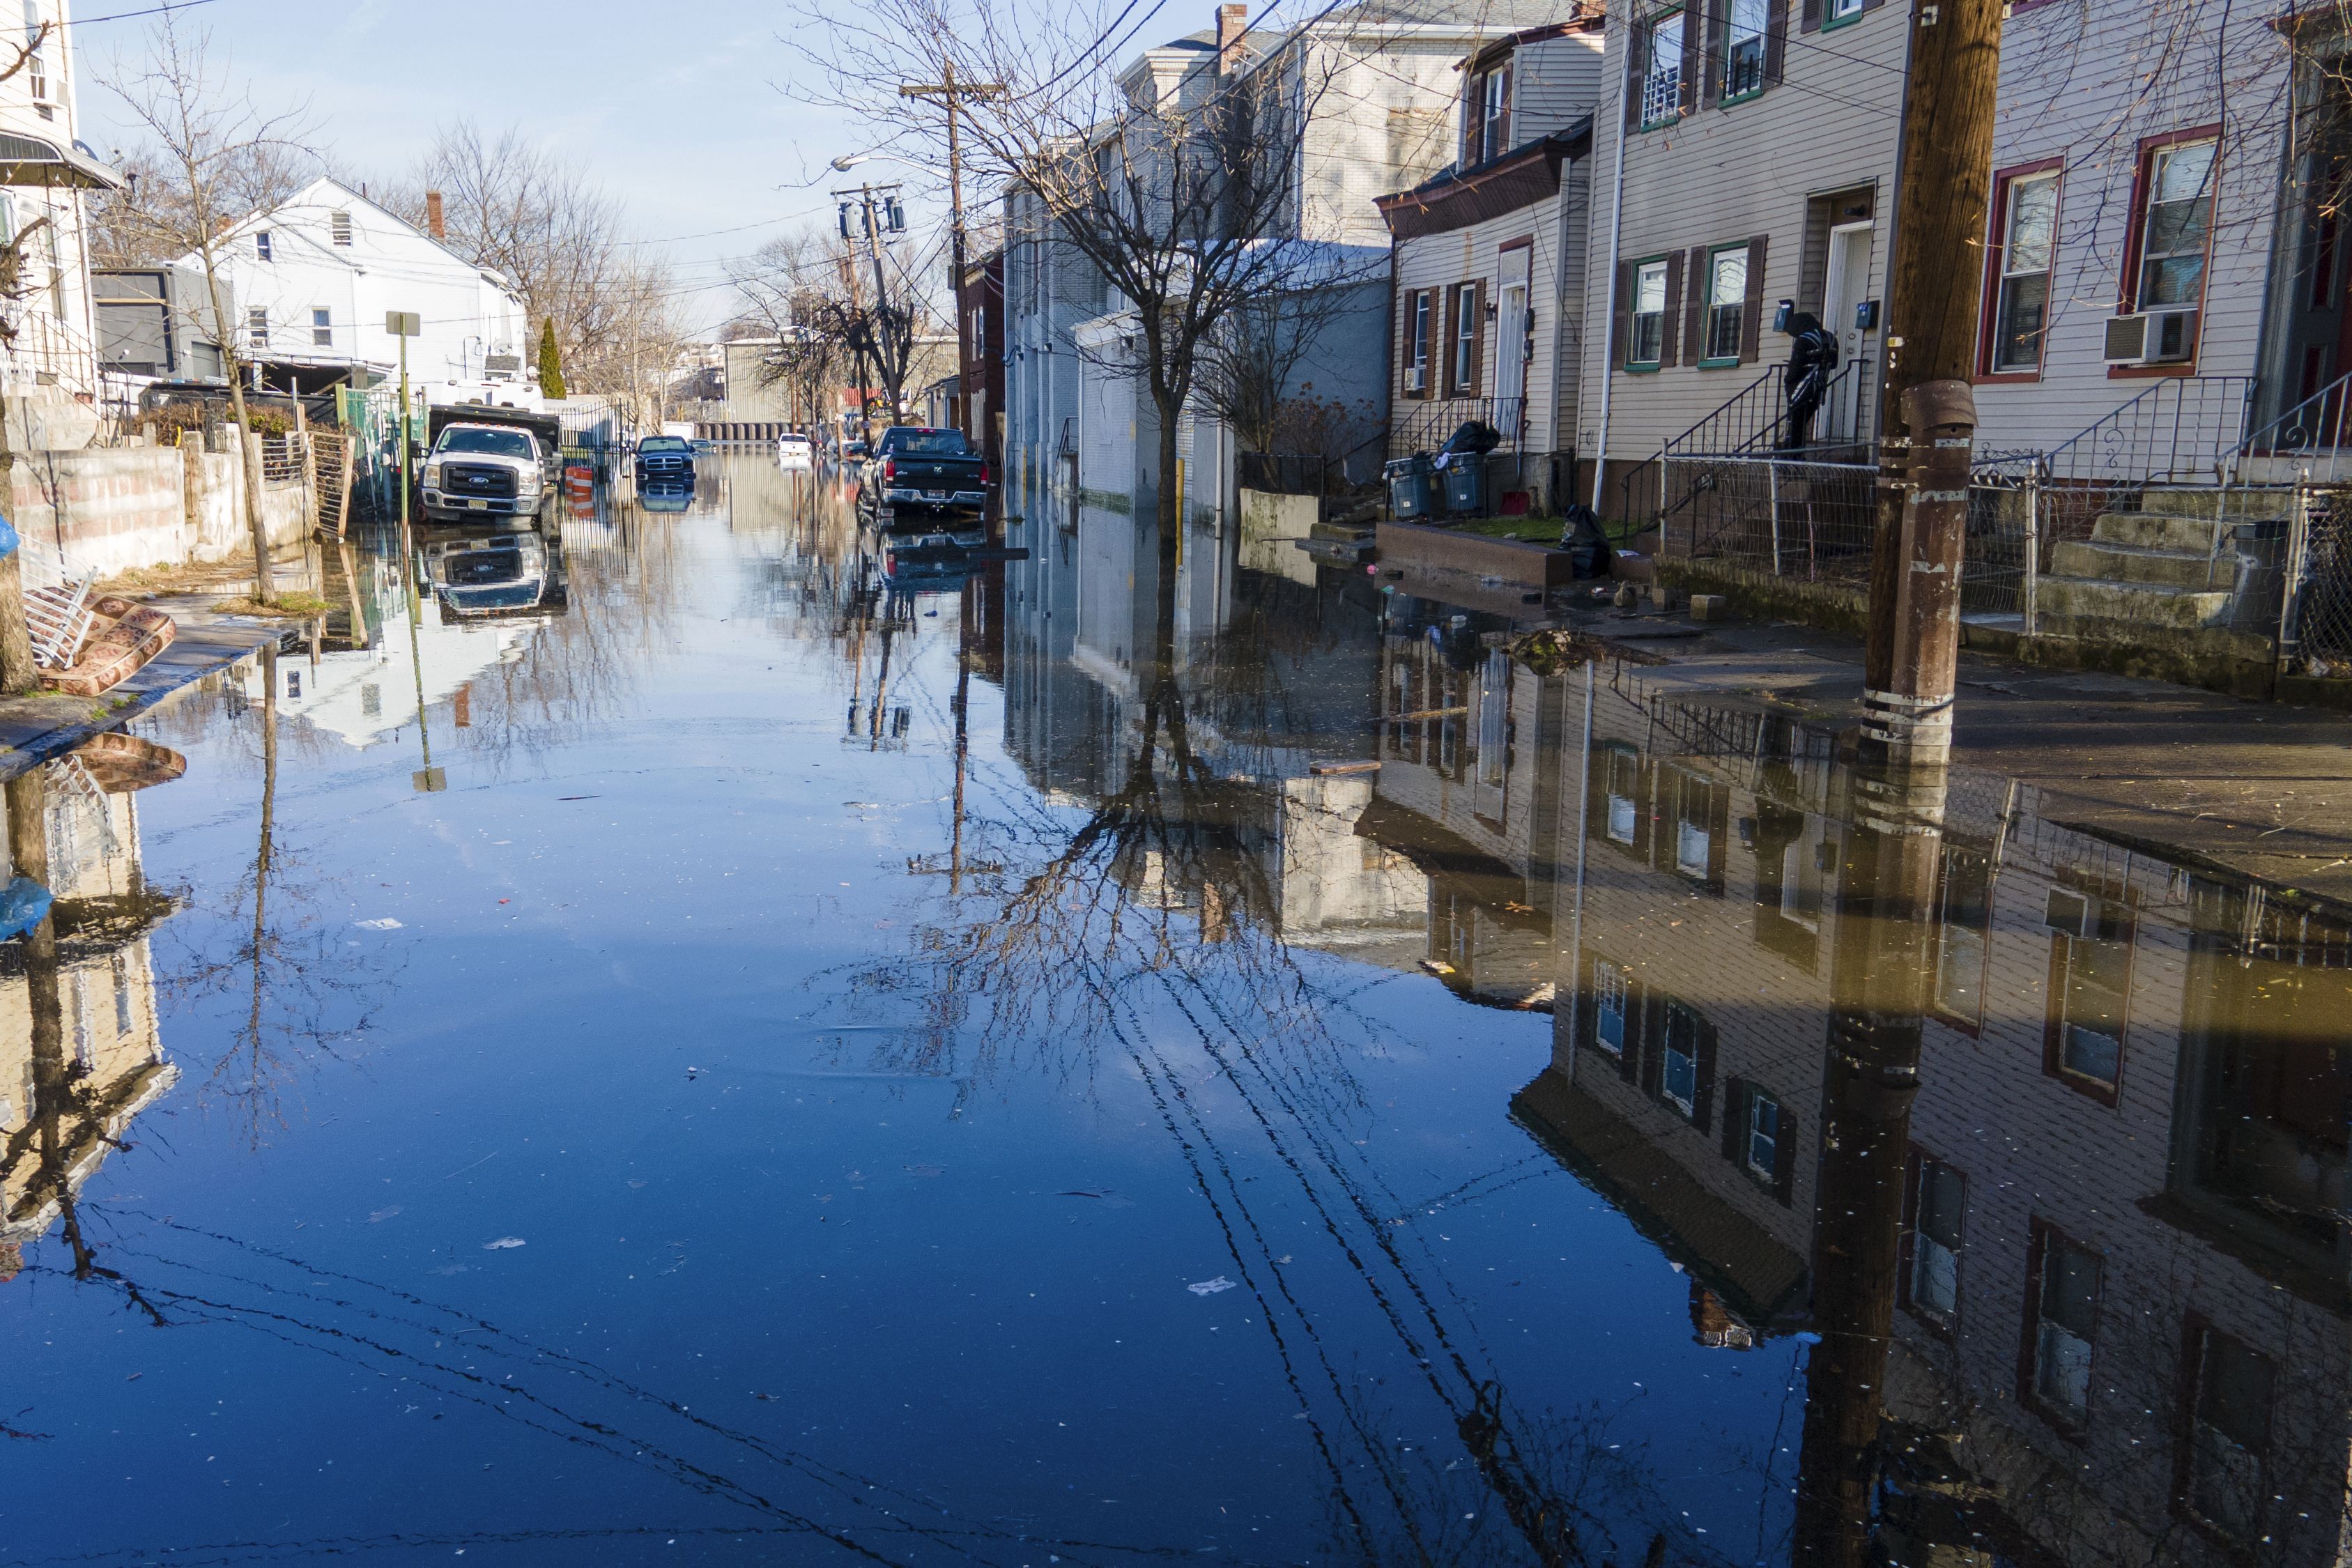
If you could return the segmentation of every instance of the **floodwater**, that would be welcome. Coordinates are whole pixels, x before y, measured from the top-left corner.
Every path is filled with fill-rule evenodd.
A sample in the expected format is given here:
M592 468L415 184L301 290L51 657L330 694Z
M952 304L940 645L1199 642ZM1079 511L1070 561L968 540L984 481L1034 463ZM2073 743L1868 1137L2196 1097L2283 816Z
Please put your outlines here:
M2046 788L1969 769L1894 779L1857 770L1832 722L1668 690L1639 664L1515 658L1504 609L1417 600L1280 546L1192 533L1168 574L1125 512L1046 509L1007 531L1022 558L957 569L863 533L839 485L740 454L682 511L603 501L566 522L552 563L443 552L435 568L480 615L408 606L396 550L345 560L328 634L184 694L113 752L44 768L11 791L18 860L45 859L58 914L0 967L2 1561L12 1563L502 1563L1937 1564L2341 1563L2352 1430L2345 1177L2351 927L2326 900L2073 817Z

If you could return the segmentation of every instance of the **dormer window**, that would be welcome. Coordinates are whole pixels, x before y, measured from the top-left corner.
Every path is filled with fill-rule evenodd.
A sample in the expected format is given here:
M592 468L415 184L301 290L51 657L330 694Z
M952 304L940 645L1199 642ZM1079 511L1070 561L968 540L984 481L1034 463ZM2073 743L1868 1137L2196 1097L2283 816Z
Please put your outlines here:
M257 258L265 262L273 260L273 237L269 230L257 230L254 236Z
M1465 102L1463 163L1465 167L1486 163L1510 149L1513 65L1507 59L1471 76Z
M37 105L43 105L49 97L46 59L42 49L44 23L39 0L26 0L24 10L26 56L25 68L30 97Z
M349 211L336 211L330 214L331 240L334 246L347 247L353 244L353 229L352 215Z

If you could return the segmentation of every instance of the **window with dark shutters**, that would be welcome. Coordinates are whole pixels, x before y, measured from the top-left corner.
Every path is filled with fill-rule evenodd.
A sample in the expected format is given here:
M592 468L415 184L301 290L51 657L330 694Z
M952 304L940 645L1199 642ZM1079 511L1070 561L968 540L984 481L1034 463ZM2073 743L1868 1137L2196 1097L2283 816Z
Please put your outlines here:
M1685 267L1683 255L1677 251L1665 258L1665 294L1661 350L1659 362L1662 365L1676 363L1680 356L1681 321L1685 291Z
M1790 19L1789 0L1769 0L1767 30L1763 68L1764 85L1769 88L1783 80Z
M1616 269L1614 302L1612 320L1610 354L1613 363L1620 366L1631 363L1632 337L1632 310L1636 264L1630 261L1619 261Z
M1680 69L1679 109L1687 115L1696 108L1705 70L1706 31L1704 13L1686 10L1682 36L1683 54Z
M1746 363L1755 363L1760 358L1765 276L1769 237L1759 234L1748 241L1747 288L1739 358Z
M1485 282L1482 279L1471 286L1470 364L1464 392L1467 395L1479 396L1486 384L1484 358L1486 333L1484 330L1487 305Z
M1645 19L1635 19L1627 27L1627 62L1624 90L1622 126L1629 130L1641 127L1646 84L1646 68L1652 47L1653 23ZM1818 0L1808 1L1818 5Z
M1682 340L1682 363L1695 367L1702 362L1705 353L1706 281L1708 265L1708 247L1701 246L1690 248L1685 276L1690 282L1685 293Z

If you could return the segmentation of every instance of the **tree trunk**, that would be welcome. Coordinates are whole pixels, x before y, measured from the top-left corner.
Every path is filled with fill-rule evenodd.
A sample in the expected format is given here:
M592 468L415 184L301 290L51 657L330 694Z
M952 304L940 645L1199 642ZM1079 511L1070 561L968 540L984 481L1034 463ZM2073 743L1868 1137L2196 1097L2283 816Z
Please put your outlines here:
M0 696L25 696L37 689L38 679L23 595L22 568L23 543L20 536L18 551L0 560ZM5 403L0 403L0 499L11 496L15 454L6 429Z
M268 546L261 506L262 470L249 437L243 385L241 356L235 352L233 331L214 260L212 246L203 247L202 258L217 339L228 383L239 462L245 478L245 507L254 557L256 584L253 597L258 603L268 606L276 603Z

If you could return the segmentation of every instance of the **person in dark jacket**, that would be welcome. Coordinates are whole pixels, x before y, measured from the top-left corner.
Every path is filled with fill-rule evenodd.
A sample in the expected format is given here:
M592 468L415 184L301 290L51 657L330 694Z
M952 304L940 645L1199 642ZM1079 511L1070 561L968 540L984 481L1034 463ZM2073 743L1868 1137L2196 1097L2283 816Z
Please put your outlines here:
M1787 330L1793 342L1783 374L1783 388L1787 407L1786 426L1778 447L1787 452L1811 446L1812 426L1825 395L1827 383L1840 358L1837 339L1812 313L1800 311L1790 315Z

